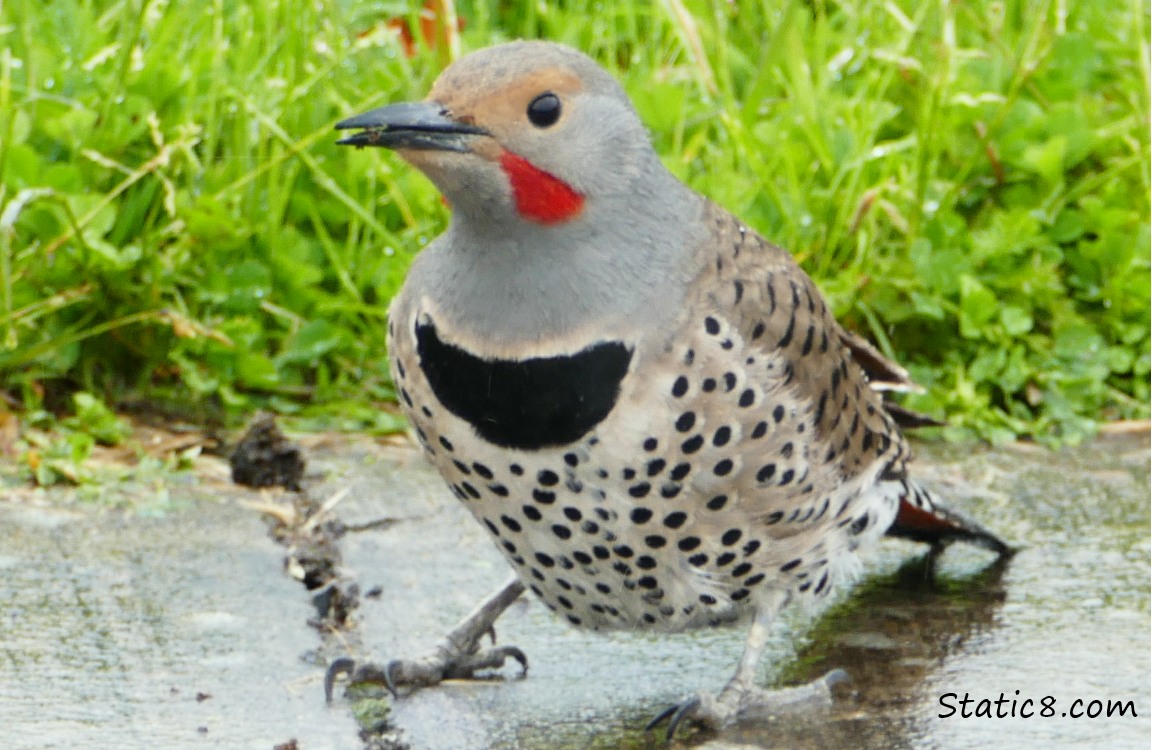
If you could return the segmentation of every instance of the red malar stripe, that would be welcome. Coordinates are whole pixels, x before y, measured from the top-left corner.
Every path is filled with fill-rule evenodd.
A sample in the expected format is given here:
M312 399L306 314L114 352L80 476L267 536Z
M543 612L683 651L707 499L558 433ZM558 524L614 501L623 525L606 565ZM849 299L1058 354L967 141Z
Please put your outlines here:
M531 164L528 160L505 150L500 157L500 165L509 179L518 211L523 217L544 224L553 224L563 222L575 217L582 210L584 198L564 182Z

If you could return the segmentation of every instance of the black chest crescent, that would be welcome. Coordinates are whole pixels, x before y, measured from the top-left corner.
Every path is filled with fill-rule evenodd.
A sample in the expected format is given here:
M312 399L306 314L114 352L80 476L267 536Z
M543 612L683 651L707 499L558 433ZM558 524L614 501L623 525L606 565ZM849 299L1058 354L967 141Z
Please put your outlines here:
M439 338L434 322L417 323L415 331L421 369L436 397L451 413L471 424L482 438L501 447L530 450L567 445L581 438L607 417L615 405L632 357L632 350L620 342L599 342L571 355L513 360L484 359Z

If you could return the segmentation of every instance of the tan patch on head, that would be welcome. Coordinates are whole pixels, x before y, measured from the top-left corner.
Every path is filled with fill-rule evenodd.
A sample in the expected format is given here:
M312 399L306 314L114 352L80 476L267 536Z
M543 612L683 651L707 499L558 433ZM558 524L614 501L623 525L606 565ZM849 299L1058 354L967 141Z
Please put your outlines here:
M563 100L585 88L579 77L566 68L552 67L511 78L499 71L480 70L474 75L446 75L441 77L432 88L427 100L442 104L454 119L483 127L492 132L497 138L517 128L531 127L526 114L529 103L538 96L548 92L556 94ZM477 144L476 153L486 158L496 158L501 150L496 144ZM563 112L559 122L563 122Z

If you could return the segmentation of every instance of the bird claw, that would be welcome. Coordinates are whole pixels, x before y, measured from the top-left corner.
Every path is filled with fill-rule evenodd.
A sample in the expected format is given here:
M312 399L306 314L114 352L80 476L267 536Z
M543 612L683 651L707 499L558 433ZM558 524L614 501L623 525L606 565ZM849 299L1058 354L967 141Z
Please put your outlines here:
M669 721L665 739L671 743L684 720L693 720L713 729L721 729L739 721L765 719L782 714L829 707L832 703L831 687L851 680L850 676L843 669L836 669L807 684L794 687L767 690L733 681L717 694L698 694L661 712L648 723L644 731L651 732L665 720Z
M348 657L338 658L331 663L325 675L324 684L326 701L331 703L335 680L342 674L349 675L349 685L370 684L383 685L394 698L399 698L399 686L418 688L435 685L446 679L474 679L478 672L501 669L509 658L519 663L522 677L526 676L528 669L528 658L521 649L510 645L481 649L474 644L467 652L443 645L430 655L418 660L391 660L381 667L371 663L358 664Z
M693 696L682 703L672 705L653 718L645 727L645 732L651 732L666 719L670 719L665 738L666 742L671 742L684 719L692 715L701 705L701 696Z

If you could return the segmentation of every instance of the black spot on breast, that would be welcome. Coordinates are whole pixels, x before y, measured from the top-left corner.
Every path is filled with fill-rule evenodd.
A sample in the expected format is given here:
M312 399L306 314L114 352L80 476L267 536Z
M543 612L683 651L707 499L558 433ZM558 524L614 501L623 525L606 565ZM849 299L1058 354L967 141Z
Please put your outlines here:
M686 552L691 551L699 547L702 541L697 537L693 536L689 536L680 540L677 545L680 550Z
M653 513L650 509L642 507L637 507L632 510L630 516L631 519L634 523L639 524L645 523L651 519L653 515Z
M417 350L423 371L434 393L449 411L471 424L482 438L499 446L530 450L569 444L579 439L607 417L615 405L632 357L632 351L621 342L601 342L571 355L520 360L490 360L481 358L440 339L433 322L416 325Z
M542 514L536 507L529 505L522 505L522 511L527 519L534 521L538 521L542 519Z
M702 447L704 440L701 435L696 435L682 443L681 448L682 452L686 454L691 454L696 452Z
M682 432L687 432L692 429L696 420L696 416L694 412L689 411L680 415L675 424L677 431Z
M667 542L665 537L658 535L650 535L645 537L645 542L647 546L653 549L658 549L664 546Z

